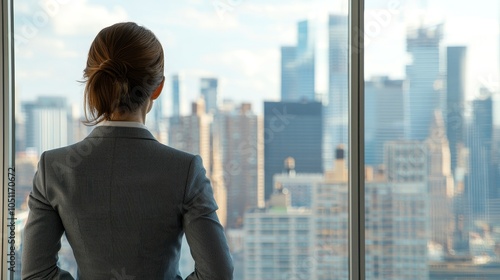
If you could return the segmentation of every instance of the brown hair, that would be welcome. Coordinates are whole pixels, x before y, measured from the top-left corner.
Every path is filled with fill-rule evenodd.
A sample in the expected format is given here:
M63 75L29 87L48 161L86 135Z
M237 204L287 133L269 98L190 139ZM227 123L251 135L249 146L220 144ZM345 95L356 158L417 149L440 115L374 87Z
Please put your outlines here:
M86 119L85 124L94 125L105 120L110 120L111 115L116 112L120 113L133 112L139 108L162 82L164 73L164 58L163 49L159 41L151 31L132 22L113 24L101 30L92 43L89 51L87 63L84 72L84 80L86 84L84 93L85 105L84 110Z

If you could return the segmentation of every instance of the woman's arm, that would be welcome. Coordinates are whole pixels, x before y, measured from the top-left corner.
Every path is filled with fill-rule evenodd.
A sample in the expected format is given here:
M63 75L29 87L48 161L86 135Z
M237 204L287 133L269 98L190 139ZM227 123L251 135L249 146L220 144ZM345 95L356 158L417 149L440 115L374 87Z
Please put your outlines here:
M30 210L27 222L24 229L24 234L23 243L21 277L23 280L36 279L50 279L71 280L75 279L69 273L57 267L58 253L61 247L61 237L64 232L64 228L58 213L50 204L47 200L45 195L44 154L42 154L37 171L34 177L32 193L31 191L28 204Z
M199 156L195 156L191 163L186 186L183 209L184 214L183 223L186 236L195 264L195 271L185 279L189 280L204 279L204 280L213 279L222 280L229 279L233 279L233 264L222 225L221 225L215 212L218 208L216 204L210 182L206 176L206 172L202 164L202 160Z

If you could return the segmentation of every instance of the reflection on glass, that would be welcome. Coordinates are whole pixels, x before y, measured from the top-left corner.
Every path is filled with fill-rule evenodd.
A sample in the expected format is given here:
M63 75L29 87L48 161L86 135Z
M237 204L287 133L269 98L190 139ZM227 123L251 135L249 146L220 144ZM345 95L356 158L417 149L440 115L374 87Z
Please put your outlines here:
M22 237L22 228L27 212L26 201L40 153L45 150L63 146L79 141L88 135L91 129L82 125L82 87L75 81L81 79L89 45L98 30L118 21L134 21L144 25L155 32L164 46L166 58L166 85L163 94L156 102L146 124L159 141L178 149L201 155L219 207L218 214L229 241L235 265L234 279L348 279L348 195L347 178L348 88L347 1L275 1L271 4L264 1L193 1L163 4L151 1L123 1L118 5L85 1L50 1L39 3L33 0L15 2L16 33L19 39L16 49L17 88L16 143L16 158L18 174L18 236ZM76 264L69 246L64 237L58 265L76 276ZM194 269L187 242L183 242L180 264L181 275L186 276ZM162 13L150 13L151 6Z
M435 1L431 3L413 1L385 3L381 1L368 1L365 15L366 71L365 93L366 203L365 221L366 233L366 279L496 279L500 277L500 267L498 247L500 223L498 180L498 144L497 129L498 123L493 114L499 84L497 70L497 60L490 58L497 56L497 39L485 26L498 25L498 13L489 11L489 7L498 7L498 2L484 0L474 4L463 1ZM479 43L478 36L485 39Z

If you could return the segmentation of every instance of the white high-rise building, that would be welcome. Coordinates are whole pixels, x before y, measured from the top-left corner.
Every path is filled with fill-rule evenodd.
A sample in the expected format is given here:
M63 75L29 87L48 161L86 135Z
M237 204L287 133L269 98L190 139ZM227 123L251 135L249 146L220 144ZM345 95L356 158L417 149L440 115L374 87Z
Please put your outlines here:
M293 208L289 206L289 197L286 189L279 189L271 196L269 208L257 208L245 214L244 223L244 234L245 238L244 249L244 258L245 262L244 275L245 280L309 279L313 272L313 256L311 251L312 245L312 218L310 209L302 208Z
M39 155L44 151L65 146L72 142L72 122L70 121L72 117L71 110L64 97L53 97L43 96L32 102L26 102L22 105L25 116L25 123L26 149L32 149Z

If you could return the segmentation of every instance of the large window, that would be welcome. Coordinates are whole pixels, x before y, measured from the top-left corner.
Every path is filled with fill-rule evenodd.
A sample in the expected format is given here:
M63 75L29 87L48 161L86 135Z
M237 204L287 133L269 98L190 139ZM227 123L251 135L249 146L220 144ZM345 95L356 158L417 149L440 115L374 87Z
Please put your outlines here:
M365 23L365 150L366 178L365 187L366 279L496 279L500 277L498 242L499 217L498 118L494 113L498 99L498 42L499 10L498 1L480 1L473 3L466 1L381 1L367 0Z
M16 49L16 152L19 236L23 234L23 223L28 211L26 201L32 186L31 181L41 152L80 141L90 130L81 124L83 107L81 77L90 43L100 29L118 21L134 21L152 30L162 42L165 51L167 84L162 95L147 119L147 125L159 141L176 148L201 155L211 181L219 208L218 215L225 227L235 265L235 279L345 279L349 276L348 241L349 219L348 210L348 112L348 45L348 1L239 1L191 1L160 3L151 1L104 3L96 1L53 1L44 2L20 1L14 2L15 32L23 36ZM59 255L60 266L76 276L76 264L70 247L65 240ZM180 270L184 277L193 271L193 264L186 241L183 245Z
M3 38L15 38L15 84L1 87L9 93L15 87L15 104L3 105L4 126L15 121L15 146L3 139L4 151L15 154L16 186L16 280L20 277L23 226L28 214L27 201L40 152L80 141L91 129L81 124L83 103L82 72L90 44L99 30L115 22L134 21L152 30L162 42L165 51L167 84L145 124L160 142L202 156L219 206L218 214L225 227L235 265L235 279L496 279L500 277L499 253L500 211L498 122L494 112L500 82L498 78L498 29L499 6L496 0L481 0L477 2L439 0L431 1L366 0L312 1L217 0L213 1L108 1L16 0L14 4L14 34L4 34ZM59 255L59 265L76 276L76 264L70 247L65 240ZM194 268L187 245L184 241L179 271L185 276ZM4 156L1 174L6 173L9 158ZM2 58L6 58L9 43L4 41ZM2 2L2 12L6 15L6 2ZM9 31L3 19L2 32ZM6 114L15 108L15 118ZM11 67L3 60L3 70ZM6 71L0 72L5 82ZM3 259L8 252L4 246Z

